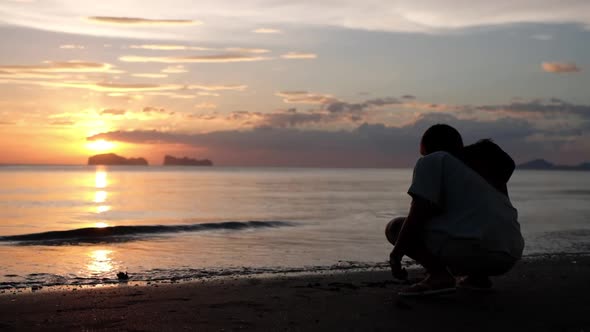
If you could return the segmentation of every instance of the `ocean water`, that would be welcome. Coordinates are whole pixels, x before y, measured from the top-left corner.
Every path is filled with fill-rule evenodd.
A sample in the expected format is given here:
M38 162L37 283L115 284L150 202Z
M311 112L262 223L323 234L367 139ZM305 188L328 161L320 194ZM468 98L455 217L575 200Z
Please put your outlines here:
M190 279L209 276L296 271L310 271L383 265L391 249L383 234L384 225L393 217L406 214L410 201L406 192L411 179L411 169L318 169L296 168L148 167L39 166L2 166L0 170L0 288L27 287L39 285L101 284L115 282L117 271L128 271L132 279L142 281ZM509 185L511 199L517 209L526 244L525 254L590 252L590 172L532 171L516 171Z

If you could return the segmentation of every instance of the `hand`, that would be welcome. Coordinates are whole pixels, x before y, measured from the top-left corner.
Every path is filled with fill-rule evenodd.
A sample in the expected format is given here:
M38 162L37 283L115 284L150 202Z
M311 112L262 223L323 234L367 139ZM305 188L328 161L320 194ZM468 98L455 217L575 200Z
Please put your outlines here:
M390 265L392 270L392 274L394 278L401 280L407 280L408 274L406 270L402 267L401 262L401 257L399 257L392 252L390 256Z

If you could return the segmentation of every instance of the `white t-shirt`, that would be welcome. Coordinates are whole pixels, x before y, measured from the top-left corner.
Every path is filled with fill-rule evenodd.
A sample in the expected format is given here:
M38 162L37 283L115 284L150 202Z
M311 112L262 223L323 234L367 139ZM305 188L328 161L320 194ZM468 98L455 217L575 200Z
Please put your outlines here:
M435 152L419 159L414 169L413 180L408 192L412 196L418 196L432 203L443 211L425 224L427 247L436 254L448 240L474 240L480 242L481 247L490 251L506 253L515 258L520 258L524 247L524 243L517 218L517 211L506 196L489 184L486 180L465 164L447 152Z

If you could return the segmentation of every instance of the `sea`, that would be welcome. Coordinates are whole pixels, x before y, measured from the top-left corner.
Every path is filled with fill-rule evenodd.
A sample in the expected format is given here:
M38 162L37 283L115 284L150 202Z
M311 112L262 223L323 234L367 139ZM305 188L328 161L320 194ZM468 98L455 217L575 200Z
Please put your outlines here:
M410 199L407 193L412 174L412 169L359 169L257 168L158 166L0 166L0 289L40 288L46 286L104 285L118 283L118 272L127 272L132 281L152 283L231 276L296 272L300 273L349 269L385 267L391 247L384 237L384 227L391 218L407 214ZM590 172L517 170L509 183L510 197L519 214L519 220L526 243L525 254L529 256L563 253L590 253Z

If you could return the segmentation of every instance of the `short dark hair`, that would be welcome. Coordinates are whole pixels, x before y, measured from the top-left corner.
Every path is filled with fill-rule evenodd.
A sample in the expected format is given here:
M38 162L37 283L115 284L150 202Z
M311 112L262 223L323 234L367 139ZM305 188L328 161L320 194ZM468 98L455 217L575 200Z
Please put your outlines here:
M439 151L445 151L456 156L460 154L463 147L463 141L459 132L454 128L446 124L435 124L426 130L423 135L421 141L425 153L428 154Z

